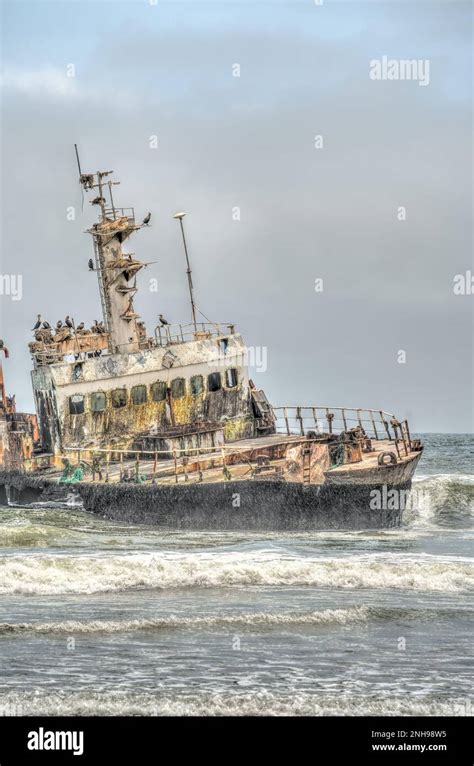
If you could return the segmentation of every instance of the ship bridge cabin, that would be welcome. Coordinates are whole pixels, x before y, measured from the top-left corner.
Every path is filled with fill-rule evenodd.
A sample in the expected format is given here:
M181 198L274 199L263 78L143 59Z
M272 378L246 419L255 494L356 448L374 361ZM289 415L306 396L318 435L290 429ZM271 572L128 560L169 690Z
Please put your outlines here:
M227 442L274 433L274 420L263 392L257 391L249 379L246 364L246 346L234 325L204 324L199 322L196 326L169 325L157 327L153 338L142 337L140 350L129 353L108 353L101 336L96 347L94 335L72 335L65 344L33 350L34 369L32 379L43 449L58 458L74 448L84 455L97 449L168 451L202 447L213 450Z

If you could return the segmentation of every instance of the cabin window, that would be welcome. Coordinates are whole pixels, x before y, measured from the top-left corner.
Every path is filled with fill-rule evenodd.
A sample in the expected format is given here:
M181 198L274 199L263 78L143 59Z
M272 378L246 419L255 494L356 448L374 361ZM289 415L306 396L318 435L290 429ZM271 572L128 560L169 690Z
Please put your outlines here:
M103 392L92 393L90 398L91 408L91 412L103 412L106 408L106 394Z
M208 375L208 391L213 392L220 390L222 386L221 380L221 376L219 372L215 372Z
M133 387L131 391L131 395L132 401L134 405L140 405L146 403L147 399L147 391L145 385L138 385Z
M165 381L158 381L153 383L151 387L152 394L152 398L154 402L160 402L166 400L167 387Z
M228 343L228 338L223 338L218 341L220 353L224 355L227 353Z
M73 415L78 415L84 413L84 395L72 395L69 399L69 413Z
M83 364L82 362L78 362L74 365L72 373L72 380L75 381L81 380L83 377Z
M182 378L177 378L171 381L171 394L174 399L182 398L185 394L185 380Z
M238 379L237 370L234 368L230 368L226 370L226 386L230 388L236 387L238 383Z
M191 384L191 392L194 397L202 393L204 387L203 376L201 375L196 375L191 377L190 386Z
M112 391L112 406L115 408L121 408L126 406L127 402L127 393L126 389L116 389Z

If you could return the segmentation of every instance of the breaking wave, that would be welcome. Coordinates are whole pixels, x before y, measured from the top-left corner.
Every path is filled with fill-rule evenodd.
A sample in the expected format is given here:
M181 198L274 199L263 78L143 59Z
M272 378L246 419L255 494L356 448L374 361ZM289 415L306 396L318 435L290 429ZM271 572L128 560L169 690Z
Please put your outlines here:
M368 606L362 605L347 608L325 609L308 612L257 612L233 614L224 612L218 615L188 616L169 615L157 618L142 618L118 620L92 620L88 621L70 620L58 622L0 623L0 636L32 634L40 635L45 634L73 635L88 634L120 634L132 632L210 628L227 628L231 627L264 629L274 627L327 626L358 624L366 623L371 620L438 621L446 619L452 620L455 615L470 619L473 613L465 609L458 610L451 608L413 608Z
M404 556L389 554L379 554L334 558L320 558L292 555L274 550L257 552L194 553L180 554L168 552L102 556L35 555L0 557L0 593L47 594L89 593L119 591L134 589L167 589L171 588L251 586L306 586L348 588L402 589L415 591L456 592L470 589L473 584L474 565L463 558L427 556Z
M419 476L415 478L410 495L410 507L417 512L421 517L434 519L439 526L456 526L474 518L474 476L467 474L438 474L431 476Z
M142 715L153 716L268 716L464 716L469 714L469 701L457 698L442 700L427 695L419 698L352 695L337 694L333 695L294 691L290 693L264 691L227 693L219 692L192 693L181 689L158 693L122 691L86 692L56 691L52 689L45 692L11 692L0 697L0 715L102 716Z
M278 614L261 612L237 614L183 617L173 615L161 618L151 619L79 621L68 621L53 623L0 623L0 635L26 633L42 634L47 633L65 634L116 633L181 628L244 626L259 627L338 624L342 625L354 622L365 622L369 617L371 609L362 606L345 609L328 609L310 612L297 612Z
M24 524L6 524L0 525L0 547L23 547L46 546L59 542L72 536L68 530L59 528L60 527L26 523Z

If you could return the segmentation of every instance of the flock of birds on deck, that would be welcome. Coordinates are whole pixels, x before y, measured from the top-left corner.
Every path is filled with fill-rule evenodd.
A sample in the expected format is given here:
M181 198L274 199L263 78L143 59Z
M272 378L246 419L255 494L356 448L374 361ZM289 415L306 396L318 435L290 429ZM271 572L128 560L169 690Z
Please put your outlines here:
M76 327L73 319L67 315L63 324L62 320L57 321L55 327L56 332L63 331L68 329L76 333L87 333L102 334L106 332L103 321L94 320L94 323L88 331L85 327L85 323L81 322ZM38 314L36 323L32 329L32 331L36 333L41 330L44 330L52 332L53 328L48 321L42 319L40 314Z
M85 328L85 324L83 321L76 327L73 320L67 315L63 323L61 319L56 323L55 328L56 332L67 327L77 333L83 332L88 333L89 331ZM37 314L37 320L32 330L34 332L41 330L47 330L52 331L52 326L46 320L42 320L41 315ZM94 324L91 326L90 333L101 334L106 332L103 321L94 320ZM169 323L160 312L159 317L161 325L166 327Z

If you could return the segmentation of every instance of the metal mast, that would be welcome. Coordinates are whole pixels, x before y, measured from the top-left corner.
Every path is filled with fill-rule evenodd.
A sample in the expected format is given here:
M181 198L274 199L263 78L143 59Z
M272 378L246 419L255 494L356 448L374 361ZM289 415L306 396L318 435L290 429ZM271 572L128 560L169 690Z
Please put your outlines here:
M97 275L105 329L107 333L109 353L131 353L139 350L141 337L137 321L139 317L133 306L133 299L137 290L135 282L136 273L146 264L123 252L122 244L133 232L141 228L141 224L135 224L134 208L117 208L112 195L112 186L118 183L105 178L111 175L112 171L97 171L91 174L82 172L76 144L75 149L79 172L79 180L85 192L98 190L98 195L89 202L100 207L101 213L99 220L88 230L93 239L95 258L95 270ZM107 186L111 203L103 197Z
M183 223L183 219L186 214L185 212L181 212L174 214L174 218L179 220L182 236L187 266L187 275L191 306L193 323L195 332L197 332L196 312L196 308L194 300L193 289L192 276L185 236Z

